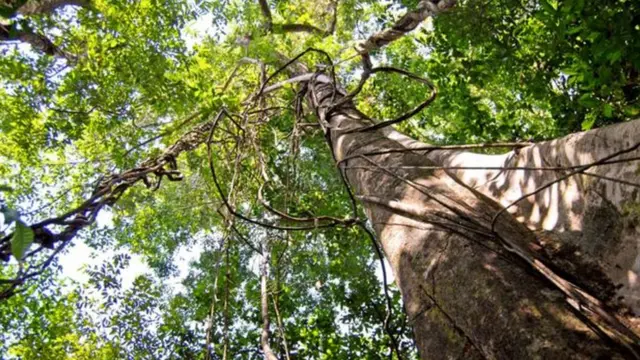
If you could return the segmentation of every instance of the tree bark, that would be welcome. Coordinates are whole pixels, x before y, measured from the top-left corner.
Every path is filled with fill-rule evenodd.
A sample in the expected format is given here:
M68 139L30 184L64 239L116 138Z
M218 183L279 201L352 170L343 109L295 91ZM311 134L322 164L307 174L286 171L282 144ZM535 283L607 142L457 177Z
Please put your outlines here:
M54 44L49 38L41 34L34 32L29 27L24 27L18 30L17 23L14 22L7 25L0 24L0 42L19 41L29 44L36 51L38 51L50 56L55 56L60 58L73 59L73 57Z
M263 352L264 360L278 360L271 348L269 339L270 335L269 301L268 284L269 274L270 250L268 240L264 239L263 244L263 251L261 267L261 303L262 329L260 341Z
M90 2L86 0L30 0L20 7L17 12L22 15L27 16L33 15L40 14L50 13L59 8L72 5L82 7L90 7Z
M611 163L596 166L580 174L554 184L542 191L521 201L510 210L510 214L538 234L545 248L550 249L550 256L577 256L581 262L598 266L611 283L617 285L616 296L622 296L621 301L635 313L640 312L640 285L637 280L640 270L640 254L638 250L639 210L638 176L640 169L637 159L640 152L636 149L611 159ZM540 143L501 155L493 156L456 152L438 152L436 160L449 166L461 163L474 164L495 164L502 167L533 167L539 170L456 171L451 175L505 207L541 185L550 183L562 177L567 171L544 171L541 167L571 167L592 163L609 155L637 146L640 141L640 121L636 120L582 133L573 134L560 139ZM564 262L570 259L557 259Z
M637 256L637 215L624 217L628 207L638 203L638 192L633 186L606 181L600 177L577 175L553 185L501 212L503 207L527 192L571 172L508 170L447 170L451 165L503 166L583 165L631 146L640 129L640 123L633 122L532 146L499 156L481 155L452 150L406 151L413 148L426 146L389 128L360 132L356 130L372 123L348 101L337 109L330 108L345 95L327 77L321 76L309 83L309 102L316 111L337 161L365 210L381 242L403 297L406 312L414 329L416 343L422 359L475 358L611 358L638 357L636 318L631 313L637 305L638 292L635 280ZM637 166L625 161L586 170L600 175L630 180L636 177ZM640 155L637 147L620 156L612 157L612 161Z
M5 24L0 23L0 42L20 41L31 45L34 50L41 52L47 55L66 59L72 61L76 60L75 56L66 52L56 45L44 34L38 33L33 31L25 20L15 20ZM91 7L90 1L86 0L31 0L16 8L12 1L0 1L0 5L7 7L14 13L7 17L13 18L17 14L24 16L30 16L47 14L51 14L57 9L69 6L75 6L87 8Z

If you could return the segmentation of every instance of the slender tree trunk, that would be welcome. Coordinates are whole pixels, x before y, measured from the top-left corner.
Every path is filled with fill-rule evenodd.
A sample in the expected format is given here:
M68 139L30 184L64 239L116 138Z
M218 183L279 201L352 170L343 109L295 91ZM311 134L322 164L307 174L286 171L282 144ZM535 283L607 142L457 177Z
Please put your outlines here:
M229 320L230 316L229 311L229 303L230 281L231 277L230 268L230 259L229 254L231 241L227 241L225 245L225 289L223 309L224 313L223 334L223 354L222 359L225 360L229 359Z
M263 240L263 251L261 269L261 314L263 323L260 341L265 360L277 360L277 358L271 349L269 337L270 337L269 299L268 286L269 273L270 249L267 239Z
M556 359L637 357L637 338L632 308L637 306L638 291L635 280L637 251L637 215L624 215L628 207L638 203L638 191L631 186L584 175L569 177L501 212L503 207L527 192L567 175L573 171L476 170L446 169L454 165L483 166L567 166L589 163L626 148L628 152L611 160L640 155L633 142L639 138L640 123L634 122L529 147L497 157L445 150L413 151L406 150L426 146L389 128L360 132L354 130L372 123L348 102L336 110L329 106L344 95L325 77L321 76L309 83L309 102L316 111L337 161L362 204L382 244L402 294L406 312L414 329L416 343L423 359L446 358ZM599 174L628 180L636 177L636 163L621 162L587 170ZM622 302L616 298L626 295Z

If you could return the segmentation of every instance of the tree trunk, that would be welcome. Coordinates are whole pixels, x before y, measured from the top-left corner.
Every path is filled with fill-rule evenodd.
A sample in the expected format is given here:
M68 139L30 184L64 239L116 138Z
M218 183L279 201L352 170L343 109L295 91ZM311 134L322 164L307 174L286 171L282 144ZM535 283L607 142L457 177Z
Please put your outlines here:
M40 14L50 13L59 8L72 5L82 7L88 7L91 2L84 0L32 0L28 1L18 9L18 13L25 16Z
M345 95L322 75L309 83L309 102L316 111L338 163L343 170L356 196L363 204L369 219L381 242L402 294L406 313L414 329L416 343L422 358L498 358L507 359L540 358L557 359L638 357L636 326L632 311L639 306L636 275L640 268L637 245L638 192L634 187L590 175L575 175L548 187L500 213L501 209L525 193L578 170L629 181L636 177L637 166L632 161L603 165L588 170L580 167L562 171L532 170L482 170L448 169L452 166L552 166L561 167L588 164L627 147L629 151L608 161L614 161L640 155L634 140L639 138L640 123L632 122L539 144L500 155L482 155L450 150L405 150L427 146L388 128L371 131L353 131L372 123L349 102L333 110L330 105Z
M268 297L269 299L268 284L269 276L270 248L267 238L263 238L263 250L261 268L261 305L262 329L260 341L263 352L263 356L265 360L278 360L270 346L270 329L269 306Z

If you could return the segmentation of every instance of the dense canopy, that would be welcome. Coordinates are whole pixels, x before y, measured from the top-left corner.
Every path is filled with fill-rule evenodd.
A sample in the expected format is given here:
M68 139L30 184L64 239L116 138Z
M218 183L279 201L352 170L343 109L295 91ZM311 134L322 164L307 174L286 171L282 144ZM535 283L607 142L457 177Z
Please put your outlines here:
M320 122L299 84L285 81L302 68L333 76L346 92L357 90L362 76L371 72L362 56L364 41L430 1L312 0L165 0L0 0L0 201L3 217L0 248L0 357L10 359L257 359L265 356L265 341L279 359L339 359L417 358L409 319L404 316L401 298L362 208L356 205L334 160ZM373 72L353 101L361 112L374 119L393 119L414 113L394 126L400 131L429 144L527 143L634 119L640 114L640 3L630 0L461 0L390 44L373 48L366 57L374 67L392 69Z

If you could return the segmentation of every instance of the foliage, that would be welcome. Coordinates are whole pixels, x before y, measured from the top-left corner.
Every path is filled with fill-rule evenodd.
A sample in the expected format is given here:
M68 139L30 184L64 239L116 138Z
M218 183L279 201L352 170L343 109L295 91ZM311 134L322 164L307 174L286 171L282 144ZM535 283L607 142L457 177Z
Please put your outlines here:
M254 249L268 242L272 253L269 285L272 347L284 359L285 339L292 358L316 359L343 358L377 359L389 354L389 337L382 326L386 313L377 257L366 234L358 227L338 227L297 232L270 231L239 220L232 231L209 172L206 149L203 145L177 159L184 181L162 183L158 190L135 186L105 212L114 218L111 225L92 227L73 241L83 241L98 253L116 253L109 263L87 269L88 283L66 285L57 271L49 268L28 290L0 303L0 350L13 359L205 358L209 326L212 358L222 358L226 335L233 358L258 358L261 326L258 256ZM337 0L337 25L333 34L267 31L258 1L214 0L201 2L96 0L88 7L67 6L44 14L24 16L15 13L21 3L2 8L2 24L19 21L74 57L64 58L44 54L22 42L0 42L0 181L3 210L5 223L16 222L14 255L19 259L29 244L29 234L19 235L23 226L63 213L83 202L103 175L123 172L157 155L200 123L210 121L223 106L235 112L260 85L260 66L240 62L244 58L263 60L270 75L280 66L279 53L290 58L312 46L332 56L339 81L350 90L358 83L361 67L352 48L358 41L387 26L418 1ZM375 63L398 67L430 79L438 88L438 99L415 118L399 125L400 129L421 139L438 143L464 143L542 139L631 119L640 113L640 15L637 2L626 0L499 0L495 1L461 1L456 9L426 22L419 30L372 55ZM330 216L351 217L350 202L319 129L312 113L296 114L296 87L290 86L272 95L267 105L280 108L258 123L224 120L213 138L215 168L224 191L241 212L251 219L272 220L256 196L262 184L262 161L269 179L262 190L267 203L296 217ZM361 110L377 119L391 119L419 104L427 93L422 84L394 75L375 74L355 100ZM331 27L333 0L269 1L274 24L311 24L322 30ZM407 319L403 319L399 293L392 284L392 329L397 333L404 358L415 357ZM129 260L123 253L141 255L153 272L139 277L127 288L120 278ZM199 254L178 286L170 284L182 265L175 255L182 249L196 249ZM21 271L13 260L0 269L3 279ZM312 68L327 60L312 54L300 60Z

